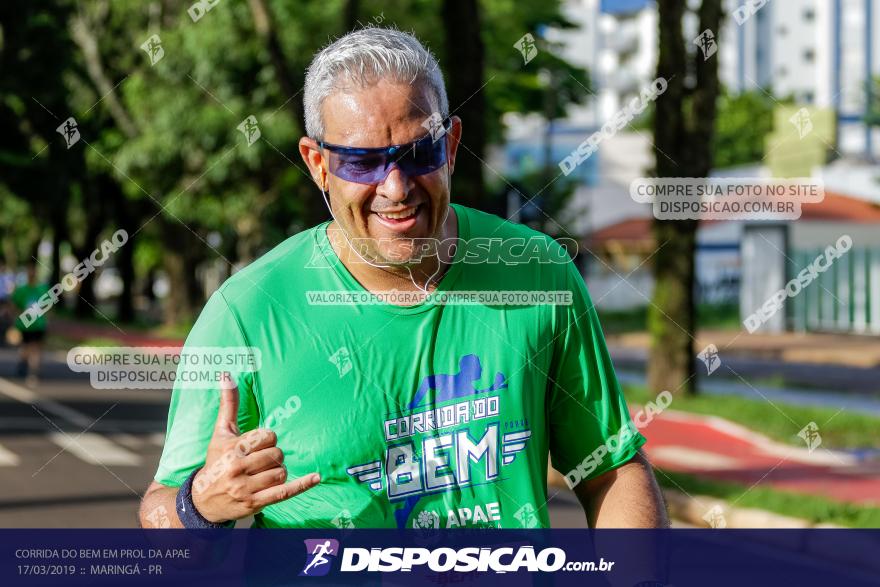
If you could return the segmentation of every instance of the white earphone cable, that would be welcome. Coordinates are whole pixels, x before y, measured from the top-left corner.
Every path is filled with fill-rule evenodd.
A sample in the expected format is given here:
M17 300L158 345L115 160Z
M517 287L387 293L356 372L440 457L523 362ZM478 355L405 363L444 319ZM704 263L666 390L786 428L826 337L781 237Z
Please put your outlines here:
M352 243L347 233L342 227L341 223L336 219L323 186L319 186L324 200L329 212L341 231L350 249L365 263L371 266L382 269L391 269L396 267L393 265L381 265L370 261L361 255L357 249ZM415 279L412 271L410 267L406 266L409 277L414 286L421 292L427 295L432 293L427 289L431 281L439 272L442 266L438 255L438 269L425 281L425 287L420 286ZM448 207L443 222L445 223L448 213Z

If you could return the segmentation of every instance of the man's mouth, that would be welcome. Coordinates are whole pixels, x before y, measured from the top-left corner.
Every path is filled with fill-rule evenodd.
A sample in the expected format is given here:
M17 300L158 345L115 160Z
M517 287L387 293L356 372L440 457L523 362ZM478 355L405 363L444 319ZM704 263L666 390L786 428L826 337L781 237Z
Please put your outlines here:
M396 232L404 232L410 230L418 221L421 216L423 205L419 205L393 210L378 211L374 212L379 222L385 227Z
M413 207L411 208L407 208L402 211L394 212L377 212L378 215L384 219L389 220L402 220L410 217L414 215L417 211L417 207Z

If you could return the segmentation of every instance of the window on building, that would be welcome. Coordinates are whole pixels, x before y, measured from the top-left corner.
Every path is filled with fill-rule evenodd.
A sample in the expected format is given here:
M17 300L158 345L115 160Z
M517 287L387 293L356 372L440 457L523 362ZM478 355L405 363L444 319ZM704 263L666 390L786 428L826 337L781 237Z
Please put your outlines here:
M815 18L815 13L814 9L810 8L806 8L804 11L803 16L804 20L808 22L812 22Z
M803 54L803 58L805 62L812 63L815 59L815 52L812 48L808 48L804 50Z

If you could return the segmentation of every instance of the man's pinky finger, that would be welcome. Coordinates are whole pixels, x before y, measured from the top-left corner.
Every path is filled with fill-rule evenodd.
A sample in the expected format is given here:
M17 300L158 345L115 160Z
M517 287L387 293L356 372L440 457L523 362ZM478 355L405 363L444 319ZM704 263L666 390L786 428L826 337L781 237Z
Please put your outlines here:
M254 499L258 507L263 507L283 501L306 491L317 485L320 481L320 475L317 473L313 473L277 486L262 490L254 494Z

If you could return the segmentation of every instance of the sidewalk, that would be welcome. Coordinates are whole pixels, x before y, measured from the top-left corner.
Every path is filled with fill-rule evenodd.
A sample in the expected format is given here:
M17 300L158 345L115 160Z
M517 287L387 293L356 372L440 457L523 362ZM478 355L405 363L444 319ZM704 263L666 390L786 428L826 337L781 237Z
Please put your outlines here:
M704 331L699 333L694 344L694 354L711 344L715 345L724 367L719 375L733 380L772 381L774 386L798 389L823 390L832 393L863 395L880 399L880 346L876 337L811 333L751 334L733 331ZM607 336L608 346L616 368L620 370L645 373L650 341L648 334L640 332ZM703 364L697 367L704 372Z
M799 333L789 332L776 334L758 333L749 334L745 331L719 330L703 330L698 333L694 346L699 350L711 344L716 345L720 354L777 361L789 363L827 364L861 368L880 368L880 347L876 336L845 335L818 333ZM645 331L606 336L608 345L615 348L645 350L649 349L650 337Z

